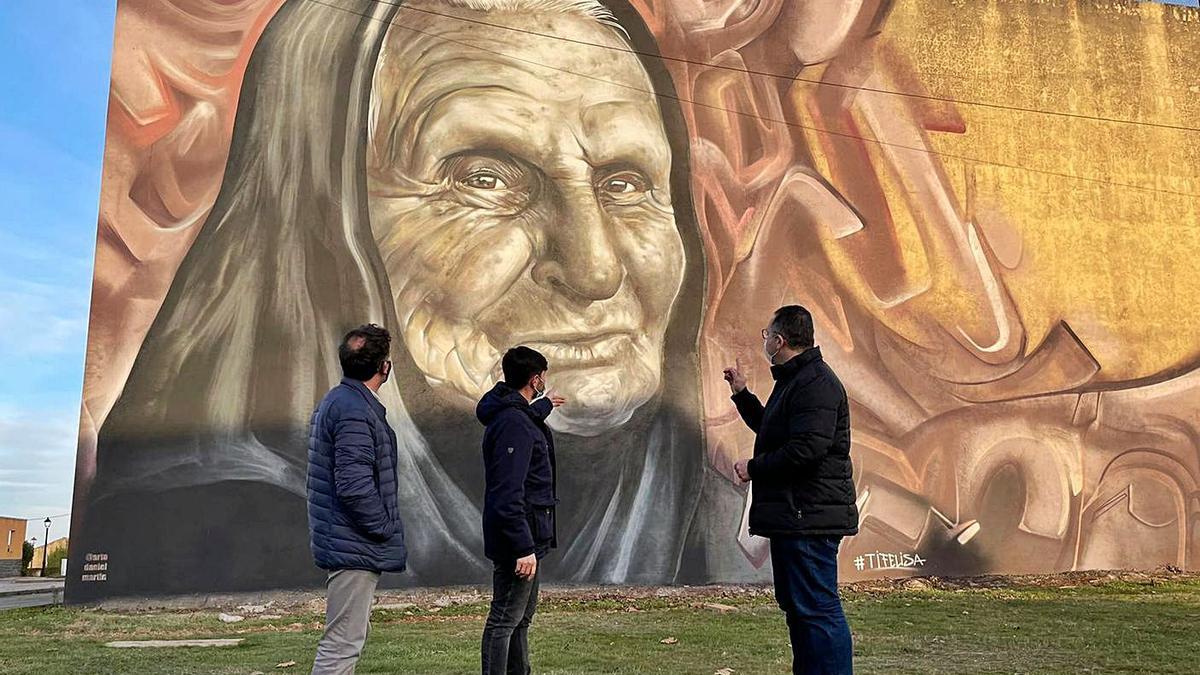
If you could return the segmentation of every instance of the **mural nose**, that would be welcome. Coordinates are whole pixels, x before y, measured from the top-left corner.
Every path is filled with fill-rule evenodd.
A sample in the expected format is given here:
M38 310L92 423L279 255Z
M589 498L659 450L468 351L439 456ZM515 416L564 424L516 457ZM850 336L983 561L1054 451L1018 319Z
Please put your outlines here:
M606 300L616 295L623 281L625 270L610 235L607 221L594 197L590 192L587 196L577 195L570 198L559 222L552 226L547 238L547 251L533 269L534 280L539 284L583 302L592 302Z

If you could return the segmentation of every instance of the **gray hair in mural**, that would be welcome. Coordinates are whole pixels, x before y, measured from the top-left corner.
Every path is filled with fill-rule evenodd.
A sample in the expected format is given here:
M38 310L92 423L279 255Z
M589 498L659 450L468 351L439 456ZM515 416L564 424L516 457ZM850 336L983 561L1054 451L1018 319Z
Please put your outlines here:
M98 442L97 467L78 550L104 553L109 561L106 594L256 588L320 583L308 554L303 500L307 420L314 404L340 377L335 345L346 329L370 320L400 334L395 377L380 391L400 440L401 503L411 550L408 584L471 582L486 579L479 525L482 475L474 401L498 376L499 356L508 345L528 344L548 355L550 387L572 401L558 417L562 551L547 572L559 581L666 582L705 578L704 533L694 524L706 477L696 352L704 284L702 247L691 210L685 128L666 72L627 49L654 52L651 34L629 7L585 1L547 0L390 3L365 0L288 0L271 20L248 62L221 194L177 274ZM616 46L609 52L560 40Z

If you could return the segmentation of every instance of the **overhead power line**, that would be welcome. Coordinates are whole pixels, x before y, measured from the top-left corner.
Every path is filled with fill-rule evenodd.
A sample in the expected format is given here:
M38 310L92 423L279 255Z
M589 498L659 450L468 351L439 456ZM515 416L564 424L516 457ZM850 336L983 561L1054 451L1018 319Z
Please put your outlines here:
M1179 124L1121 118L982 101L955 98L833 82L767 71L694 60L636 49L598 43L490 22L382 0L375 0L381 4L396 7L404 11L421 13L569 43L639 56L776 79L813 84L819 86L896 96L906 98L1001 110L1116 124L1139 126L1186 132L1200 132L1200 128Z
M610 81L596 76L584 74L480 46L383 19L318 0L306 0L312 3L412 32L438 40L562 73L694 106L786 126L808 130L819 134L856 140L881 146L918 152L947 159L951 159L969 163L998 167L1090 183L1139 191L1194 198L1200 197L1200 194L1104 179L980 158L861 136L854 134L816 127L789 120L762 116L634 86ZM380 2L380 4L403 7L392 3ZM451 15L443 15L453 19L460 19Z
M43 521L47 518L50 518L52 520L57 520L68 517L71 513L66 513L64 514L48 516L42 516L31 518L23 519L27 522L39 521Z

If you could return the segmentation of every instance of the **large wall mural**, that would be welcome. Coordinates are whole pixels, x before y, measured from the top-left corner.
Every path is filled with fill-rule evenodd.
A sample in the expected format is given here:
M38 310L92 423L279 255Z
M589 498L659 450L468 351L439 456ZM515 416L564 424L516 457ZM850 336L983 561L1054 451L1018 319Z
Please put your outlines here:
M118 15L73 522L71 599L316 585L303 510L307 423L312 407L339 376L335 342L350 327L371 319L397 335L396 376L381 392L401 442L400 478L412 569L393 584L479 583L488 577L479 529L482 474L474 400L497 376L499 354L510 344L531 344L551 359L551 384L572 401L552 422L560 437L561 548L546 570L556 583L686 583L769 579L765 542L745 533L747 492L731 471L753 442L735 415L720 370L740 359L758 392L770 388L758 331L777 305L798 301L815 311L818 341L850 392L862 532L842 545L844 578L1197 565L1200 554L1200 266L1200 83L1190 59L1200 48L1200 10L1154 4L1073 1L787 0L120 0Z

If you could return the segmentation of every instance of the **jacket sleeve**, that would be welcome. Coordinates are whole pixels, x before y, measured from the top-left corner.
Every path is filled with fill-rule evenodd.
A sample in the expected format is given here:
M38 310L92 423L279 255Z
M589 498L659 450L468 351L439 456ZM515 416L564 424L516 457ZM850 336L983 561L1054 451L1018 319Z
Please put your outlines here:
M491 505L498 529L509 544L509 549L520 558L535 552L534 541L526 515L525 484L532 456L533 442L529 434L525 433L520 424L502 419L497 421L495 436L485 499Z
M335 496L354 522L365 534L380 541L385 540L395 534L395 525L387 515L376 481L376 455L368 412L360 408L339 409L333 425Z
M788 421L788 440L777 449L750 460L747 469L751 477L768 475L783 476L797 476L814 466L827 454L834 440L838 418L838 409L803 403L790 413Z
M530 408L539 419L544 421L553 411L553 402L547 397L543 397L530 404Z
M764 409L759 399L746 388L732 396L731 398L744 422L751 430L757 433L760 427L763 415Z

